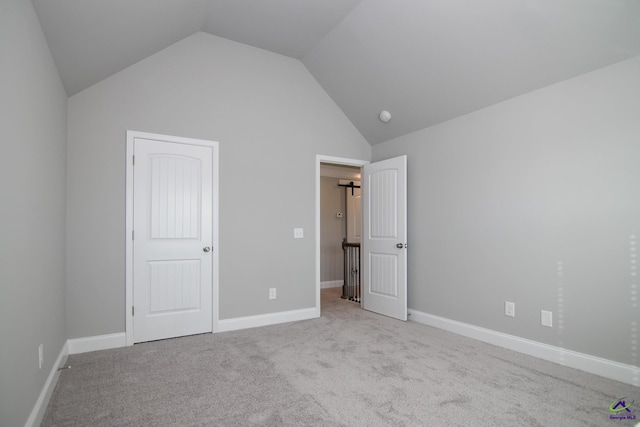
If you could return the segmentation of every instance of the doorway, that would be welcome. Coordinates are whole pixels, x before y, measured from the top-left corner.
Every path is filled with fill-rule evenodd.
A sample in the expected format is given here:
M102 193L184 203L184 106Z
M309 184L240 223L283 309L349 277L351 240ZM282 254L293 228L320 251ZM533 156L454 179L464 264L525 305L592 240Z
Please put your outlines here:
M351 211L346 204L355 202L346 197L346 188L339 186L340 182L345 183L359 180L362 166L369 162L365 161L324 156L317 156L316 186L316 306L320 316L321 294L322 289L343 287L344 281L344 252L342 246L343 239L354 233L353 224L348 227L347 221L354 219L353 215L355 206L351 206Z
M320 317L321 291L321 241L320 194L321 164L361 167L362 188L362 280L362 307L371 311L401 320L407 321L407 156L401 156L372 163L356 160L317 155L316 160L316 313Z
M321 235L320 239L321 259L321 289L336 288L342 288L342 297L358 302L359 266L359 250L361 230L360 167L321 163L321 191L320 221Z

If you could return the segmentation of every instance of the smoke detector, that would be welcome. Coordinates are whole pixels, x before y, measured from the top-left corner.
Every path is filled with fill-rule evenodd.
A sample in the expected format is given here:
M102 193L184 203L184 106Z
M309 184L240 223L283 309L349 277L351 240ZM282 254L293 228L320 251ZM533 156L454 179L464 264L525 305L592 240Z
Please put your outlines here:
M383 110L379 115L380 120L385 123L389 122L391 119L391 113L385 110Z

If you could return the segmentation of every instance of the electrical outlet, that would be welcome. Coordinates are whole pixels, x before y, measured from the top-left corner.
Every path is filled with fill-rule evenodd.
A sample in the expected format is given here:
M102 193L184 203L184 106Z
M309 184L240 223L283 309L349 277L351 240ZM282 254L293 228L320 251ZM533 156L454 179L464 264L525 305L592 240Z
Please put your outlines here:
M43 353L43 344L40 344L38 348L39 365L39 369L42 369L43 361L44 360Z
M505 301L505 316L514 317L515 317L515 303L511 302Z
M304 236L303 228L294 228L294 238L303 238Z
M274 300L272 299L276 299L276 288L270 288L269 291L269 299Z
M548 327L552 327L552 312L550 311L541 310L541 325L544 326Z

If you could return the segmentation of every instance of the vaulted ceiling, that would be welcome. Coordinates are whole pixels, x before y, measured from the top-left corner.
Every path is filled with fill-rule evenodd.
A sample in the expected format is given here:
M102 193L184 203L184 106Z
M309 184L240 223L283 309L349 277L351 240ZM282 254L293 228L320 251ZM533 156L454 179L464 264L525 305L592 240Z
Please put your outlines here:
M640 54L640 0L174 0L32 0L66 90L70 96L196 32L202 31L299 59L371 144L379 143ZM380 110L388 110L393 116L389 123L380 122Z

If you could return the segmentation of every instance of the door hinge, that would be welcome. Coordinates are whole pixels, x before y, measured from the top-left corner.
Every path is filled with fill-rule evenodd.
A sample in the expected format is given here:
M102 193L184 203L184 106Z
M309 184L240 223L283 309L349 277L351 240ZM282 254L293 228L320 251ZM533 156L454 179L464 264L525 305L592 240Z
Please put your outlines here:
M134 240L134 230L132 230L132 240Z
M135 155L132 155L132 165L135 166Z
M132 318L134 315L134 306L132 306Z

